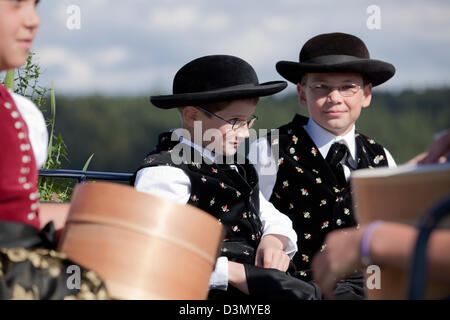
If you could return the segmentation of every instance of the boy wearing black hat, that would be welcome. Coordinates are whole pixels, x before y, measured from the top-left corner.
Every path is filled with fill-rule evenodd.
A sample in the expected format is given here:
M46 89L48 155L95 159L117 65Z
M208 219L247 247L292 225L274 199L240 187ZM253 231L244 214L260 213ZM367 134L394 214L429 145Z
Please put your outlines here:
M297 270L296 276L307 281L311 279L310 263L314 254L325 249L323 242L326 234L333 230L357 225L353 212L349 180L350 172L357 169L384 166L395 166L395 162L389 152L379 144L355 130L355 123L363 109L371 105L371 88L386 81L394 75L396 69L390 64L382 61L370 59L369 53L363 41L352 35L342 33L321 34L307 41L300 53L300 62L281 61L276 64L276 69L282 76L296 85L300 104L308 108L310 119L296 114L292 122L280 127L275 138L271 135L260 139L251 145L249 158L255 165L259 175L261 190L265 197L271 201L277 209L284 213L291 219L298 236L298 251L293 260ZM352 279L347 279L347 284L337 288L335 293L338 298L363 298L363 284L362 277L356 276ZM280 151L273 156L270 151L275 147Z
M216 299L243 296L243 292L253 297L269 297L277 299L301 299L320 298L320 291L314 286L290 276L286 272L290 263L290 258L296 251L296 237L291 221L277 210L260 194L257 173L249 162L236 156L238 146L247 136L256 119L254 115L258 97L270 95L282 90L287 86L284 81L259 84L256 73L248 63L238 57L223 55L214 55L195 59L180 69L175 76L173 86L173 95L155 96L150 98L153 104L161 109L179 108L183 122L183 129L161 134L156 150L147 156L142 166L136 171L134 184L137 190L166 198L182 204L194 205L219 219L226 229L226 235L217 264L210 281L210 298Z

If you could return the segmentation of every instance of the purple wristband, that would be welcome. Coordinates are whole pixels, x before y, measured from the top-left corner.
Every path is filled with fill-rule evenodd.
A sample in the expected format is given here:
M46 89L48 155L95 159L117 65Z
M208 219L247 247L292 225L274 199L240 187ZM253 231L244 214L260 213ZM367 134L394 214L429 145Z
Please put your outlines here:
M361 260L364 266L368 266L371 264L370 251L370 242L372 235L376 228L380 226L384 222L381 220L376 220L368 225L366 229L363 234L361 241L361 245L360 250Z

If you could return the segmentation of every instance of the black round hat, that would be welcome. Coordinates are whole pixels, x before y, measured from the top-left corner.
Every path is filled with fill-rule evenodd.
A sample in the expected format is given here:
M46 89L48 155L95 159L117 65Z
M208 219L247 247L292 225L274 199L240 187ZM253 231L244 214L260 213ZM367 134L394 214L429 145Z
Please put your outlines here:
M194 60L188 63L179 70L176 74L173 81L173 95L167 95L151 96L150 101L156 106L163 109L168 109L178 107L216 102L272 95L286 88L287 84L285 81L274 81L259 84L258 78L253 68L247 62L240 58L228 55L209 55Z
M370 59L369 51L363 41L359 38L350 34L340 33L329 33L316 36L307 41L301 50L299 57L299 62L285 61L279 61L276 65L277 72L286 79L295 84L300 82L305 73L311 73L338 72L341 73L361 73L375 86L382 84L391 78L395 73L395 68L392 64L379 60Z

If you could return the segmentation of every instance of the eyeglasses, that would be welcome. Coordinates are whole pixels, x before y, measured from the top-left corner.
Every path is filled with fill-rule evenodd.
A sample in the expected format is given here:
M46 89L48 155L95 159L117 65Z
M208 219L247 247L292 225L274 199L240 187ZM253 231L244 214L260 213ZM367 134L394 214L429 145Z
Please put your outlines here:
M254 124L258 118L257 116L253 115L247 120L239 120L237 119L227 120L214 113L211 112L201 107L197 106L196 108L206 113L224 121L232 125L232 130L236 131L246 126L247 126L248 129L252 128Z
M328 96L330 92L331 92L335 89L337 89L342 96L345 97L350 97L357 93L360 88L361 90L361 86L356 84L348 84L336 87L332 87L325 84L317 84L310 86L311 85L306 86L309 87L316 96Z

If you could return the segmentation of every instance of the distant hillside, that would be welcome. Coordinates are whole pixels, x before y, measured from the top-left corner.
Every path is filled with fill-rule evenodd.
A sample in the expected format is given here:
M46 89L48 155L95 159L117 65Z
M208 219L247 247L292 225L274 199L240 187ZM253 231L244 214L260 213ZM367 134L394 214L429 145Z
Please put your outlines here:
M146 154L154 147L159 133L180 125L180 118L176 110L162 111L157 109L149 103L148 97L124 98L110 98L98 96L75 98L57 96L56 133L61 133L69 151L69 162L64 164L65 169L81 169L84 163L91 154L96 153L88 169L93 170L131 172L137 167ZM379 142L389 149L398 163L402 163L428 147L435 133L450 127L450 87L420 92L407 90L399 93L374 92L371 106L363 111L357 123L357 129ZM296 112L307 115L306 109L299 106L296 95L289 95L282 98L262 98L256 112L259 117L257 128L275 128L289 121Z

